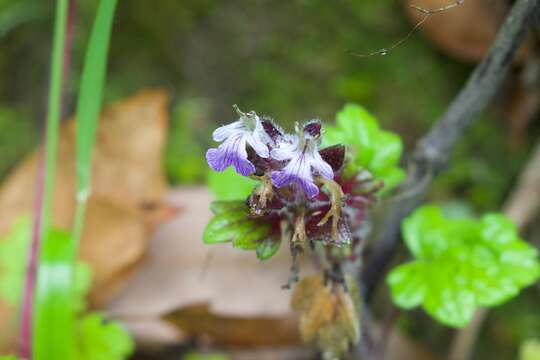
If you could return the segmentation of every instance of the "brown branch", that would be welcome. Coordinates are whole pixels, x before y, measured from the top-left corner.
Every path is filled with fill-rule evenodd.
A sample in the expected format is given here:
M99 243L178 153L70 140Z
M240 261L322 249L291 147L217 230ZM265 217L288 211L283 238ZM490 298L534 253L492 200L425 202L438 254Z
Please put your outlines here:
M428 176L436 175L446 167L451 151L466 129L477 119L477 115L488 105L502 84L511 65L517 49L523 40L532 21L540 7L540 0L517 0L499 31L493 45L483 60L475 69L462 89L442 116L425 136L418 142L413 155L410 167L412 171L406 185L411 186L422 181ZM361 284L365 295L368 299L385 274L388 265L396 249L402 219L423 201L430 181L426 181L426 185L410 196L394 203L389 211L377 240L373 248L361 277Z

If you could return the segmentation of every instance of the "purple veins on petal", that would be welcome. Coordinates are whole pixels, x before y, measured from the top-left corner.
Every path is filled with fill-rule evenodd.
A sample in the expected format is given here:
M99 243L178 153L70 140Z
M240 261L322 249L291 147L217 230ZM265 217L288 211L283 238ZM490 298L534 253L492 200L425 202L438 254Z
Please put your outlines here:
M270 154L267 144L270 140L264 129L259 117L253 112L244 114L237 107L236 109L240 116L239 120L230 124L219 127L213 133L213 140L223 143L217 148L209 149L206 154L206 158L209 165L214 171L224 171L228 166L233 166L238 174L245 176L255 173L255 167L248 159L246 148L247 143L254 150L257 155L264 158L268 158Z
M244 134L237 134L228 138L216 149L209 149L206 154L206 158L209 165L212 169L219 172L224 171L227 167L232 166L234 167L236 172L244 176L248 176L255 171L254 166L247 160L246 141Z
M313 175L317 174L328 179L332 179L334 175L332 168L329 164L324 161L318 152L318 144L316 139L292 137L287 137L279 146L271 151L272 158L281 161L290 160L283 169L273 172L271 176L274 186L280 188L287 185L295 183L301 187L308 198L314 198L319 192L319 188L314 182Z

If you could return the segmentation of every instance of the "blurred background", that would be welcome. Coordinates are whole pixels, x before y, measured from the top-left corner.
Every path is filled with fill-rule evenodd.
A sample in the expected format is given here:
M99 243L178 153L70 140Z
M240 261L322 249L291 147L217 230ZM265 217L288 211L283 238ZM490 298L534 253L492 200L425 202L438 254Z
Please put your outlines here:
M299 0L281 1L259 0L163 0L151 2L144 0L121 0L118 7L112 36L105 99L106 105L121 101L145 89L164 89L170 100L163 101L169 119L158 159L169 190L166 201L180 211L166 218L177 225L159 226L156 244L179 238L182 226L187 227L199 216L189 212L194 206L208 218L206 208L211 197L204 188L208 171L203 154L212 143L210 133L216 126L234 120L232 104L273 117L289 130L296 121L317 117L332 123L335 112L348 102L360 103L378 118L383 127L401 135L407 150L411 150L415 142L443 112L491 43L511 1L499 0L477 0L431 18L401 45L384 56L358 57L354 53L364 54L387 47L405 37L421 17L406 7L412 2L429 8L442 5L442 1L349 1ZM493 105L467 133L455 150L449 169L437 179L430 193L430 199L442 203L456 211L477 212L500 210L540 134L538 111L540 102L538 60L536 35L531 33L518 58L510 76ZM33 0L0 0L0 178L5 180L40 143L45 119L53 11L49 2ZM530 337L540 337L539 289L531 288L518 298L493 311L482 333L482 344L476 349L478 358L509 359L514 357L521 342ZM83 55L96 6L96 1L80 0L78 4L65 115L66 119L73 115ZM435 323L420 311L398 316L399 329L416 343L436 354L444 353L451 338L451 331ZM215 342L198 336L202 333L183 319L184 345L172 352L176 358L189 349L218 345L227 348L228 340L214 334ZM238 302L233 315L256 316L281 314L286 305L274 308L266 303L248 311ZM279 305L288 303L277 283L287 275L287 265L285 260L265 288L271 299L273 291L280 293ZM240 298L242 283L203 295L220 297L229 305ZM120 318L128 316L119 309L124 301L120 290L94 306L107 307ZM538 218L528 228L524 237L534 243L540 242L540 222ZM197 278L209 256L202 255L184 267L193 269L193 278ZM128 264L130 272L153 256L146 244L136 261ZM151 280L138 268L134 277L142 282ZM125 283L121 288L140 293L147 291ZM154 344L145 334L160 332L143 330L142 339ZM211 263L219 263L220 252L214 252ZM167 284L153 290L167 294ZM163 339L170 339L174 336L164 330ZM189 292L187 285L173 294ZM179 252L191 250L188 245L182 245ZM139 126L135 115L130 126ZM179 301L191 304L201 299ZM196 324L208 314L193 319ZM138 323L132 325L134 330L144 326ZM196 243L198 234L193 229L193 238ZM165 307L171 312L172 300ZM130 314L139 311L135 305ZM271 265L264 271L273 272ZM262 301L262 295L252 301ZM236 256L232 250L227 256Z

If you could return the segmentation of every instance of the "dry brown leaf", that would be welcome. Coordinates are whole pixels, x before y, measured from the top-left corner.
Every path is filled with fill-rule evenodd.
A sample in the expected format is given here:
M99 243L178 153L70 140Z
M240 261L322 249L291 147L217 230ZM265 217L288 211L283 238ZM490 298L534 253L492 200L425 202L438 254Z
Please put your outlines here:
M451 56L464 61L477 62L484 56L494 40L500 22L508 9L504 1L498 0L471 0L451 9L432 15L421 27L422 31L443 51ZM456 0L404 0L407 16L416 24L424 18L424 14L409 5L415 5L427 9L434 9L451 4Z
M353 282L348 279L349 291L345 291L342 286L331 287L324 283L323 275L315 275L303 279L296 285L291 302L292 306L300 315L300 333L304 342L314 342L328 358L338 357L347 352L350 346L358 343L360 339L359 314L351 296L358 291Z
M79 249L80 258L93 266L93 277L91 297L94 304L103 304L107 299L125 280L126 276L131 273L132 267L146 250L148 236L144 222L139 212L134 209L116 204L105 199L95 196L89 201L87 211L87 220L85 224L85 233Z
M162 199L167 187L161 168L163 150L165 145L169 96L162 90L146 90L106 108L102 113L96 136L95 154L93 164L93 191L89 199L86 222L81 242L80 256L92 266L95 280L90 293L91 303L98 306L107 301L121 286L145 252L150 233L154 227L172 215L170 207L164 204ZM21 216L31 214L39 157L37 150L25 159L7 178L0 188L0 239L5 235L13 223ZM73 119L62 125L59 140L54 206L54 225L68 231L72 224L75 205L75 128ZM12 315L14 309L6 311L0 306L0 334L4 331L5 319ZM5 332L15 333L12 328Z
M232 347L245 347L284 346L298 344L299 338L297 322L291 317L275 317L255 316L247 317L216 315L210 311L207 304L188 306L168 314L165 319L175 325L189 337L204 337L209 341L216 345Z

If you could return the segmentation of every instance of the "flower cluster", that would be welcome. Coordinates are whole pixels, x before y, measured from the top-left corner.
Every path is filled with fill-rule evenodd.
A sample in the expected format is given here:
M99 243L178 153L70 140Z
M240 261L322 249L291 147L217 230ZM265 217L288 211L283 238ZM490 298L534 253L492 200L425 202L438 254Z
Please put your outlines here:
M220 127L213 132L213 140L223 143L217 148L209 149L206 155L207 162L214 171L224 171L228 166L233 166L236 172L244 176L259 175L269 169L272 184L279 189L288 186L299 186L308 198L313 198L319 194L319 188L315 182L314 176L320 176L327 179L333 179L334 175L333 168L320 156L319 151L321 132L321 124L319 120L312 120L296 127L296 134L286 134L269 119L262 119L254 112L244 113L234 106L240 118L235 122Z
M325 244L350 244L358 237L351 233L351 228L357 229L365 217L365 211L375 200L374 193L381 188L369 175L361 171L351 174L344 175L345 146L338 144L320 150L323 133L321 121L316 119L295 125L295 134L287 134L271 119L259 116L253 111L246 113L234 106L239 117L237 121L220 127L213 132L214 140L222 143L218 148L208 149L206 156L207 162L212 169L219 172L231 166L240 174L260 181L260 185L255 189L247 200L250 218L260 218L261 223L270 224L273 230L274 237L288 238L294 246L302 247L305 242L320 241Z
M338 114L336 127L327 130L327 136L335 142L346 142L351 148L351 154L346 156L346 148L343 143L321 148L324 133L320 119L296 124L294 134L285 133L272 119L258 116L254 111L244 113L234 106L239 118L230 124L219 127L213 134L213 139L222 144L207 151L206 158L209 166L218 173L232 166L238 174L257 180L258 184L245 199L213 202L211 207L214 216L205 229L202 240L207 244L230 242L235 248L254 251L260 260L270 259L278 251L282 243L289 245L292 259L291 274L284 288L289 288L299 280L299 253L310 254L321 273L314 277L304 278L298 285L293 296L293 307L300 312L301 323L317 321L316 331L300 327L304 338L315 341L326 354L338 355L346 352L350 345L359 342L359 322L353 294L357 294L354 283L346 278L345 267L357 274L363 257L363 239L369 229L365 214L375 202L383 185L381 178L397 182L402 173L395 167L401 152L401 142L392 135L379 129L377 123L357 106L347 106ZM325 304L322 314L320 304ZM386 147L382 152L380 143Z

